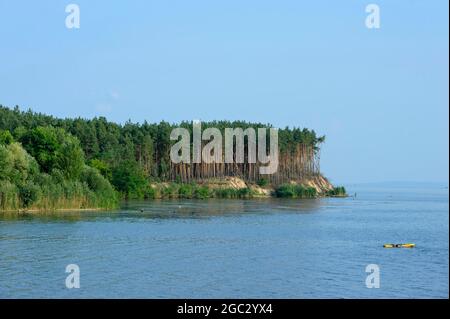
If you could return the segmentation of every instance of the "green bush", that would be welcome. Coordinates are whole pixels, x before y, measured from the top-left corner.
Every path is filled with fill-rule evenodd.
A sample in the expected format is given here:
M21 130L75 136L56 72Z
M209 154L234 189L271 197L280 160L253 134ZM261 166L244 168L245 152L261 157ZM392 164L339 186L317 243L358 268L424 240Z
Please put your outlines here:
M12 135L9 131L5 130L0 130L0 144L7 145L8 145L14 142L14 139Z
M220 188L214 190L214 197L221 198L235 198L237 197L237 193L235 189L229 188Z
M327 192L326 195L329 196L346 196L347 193L346 192L345 188L342 186L337 186L339 187L335 187Z
M144 196L145 199L154 199L158 197L158 194L157 189L149 185L148 186L146 189Z
M34 159L25 151L19 143L13 143L6 146L0 144L0 178L7 179L15 184L22 184L28 179L32 178L38 173L39 169L38 165Z
M251 188L241 188L237 190L238 196L240 198L248 198L252 197L253 194L252 193L250 189Z
M24 149L21 144L13 141L7 133L0 131L0 210L14 210L22 208L43 209L72 208L112 208L117 206L118 200L116 192L106 178L101 175L97 169L85 165L83 152L79 146L78 140L63 130L50 127L42 127L21 133L24 142L30 151L34 153L40 160L39 162Z
M63 128L55 128L51 126L42 127L41 126L28 131L22 136L20 141L29 154L34 157L43 171L49 173L54 169L58 169L62 171L67 179L77 179L84 165L84 153L77 138L68 133Z
M104 192L104 191L108 192L113 191L112 187L111 186L104 176L102 176L98 170L94 168L87 166L85 166L82 172L80 177L80 181L85 182L87 183L90 189L96 192Z
M279 187L275 189L275 195L276 197L287 198L312 198L316 196L317 192L315 188L311 187L305 187L301 185L291 184L284 184L279 186Z
M52 180L52 183L60 184L64 183L65 179L64 173L59 169L55 168L50 172L50 176Z
M105 162L99 159L93 159L89 161L89 166L90 166L97 169L100 173L100 174L106 178L106 179L111 180L112 176L112 172L110 166Z
M143 199L149 184L144 175L144 174L134 161L124 161L114 168L112 172L112 183L118 191L122 193L123 197L127 199Z
M209 198L211 194L209 188L206 186L201 186L197 188L196 188L194 192L194 198L199 199L204 199Z
M214 197L219 198L250 198L254 195L250 188L243 188L239 189L229 188L220 188L214 190Z
M180 198L192 198L194 193L194 187L190 184L181 184L178 189L178 193Z
M161 196L164 198L178 198L178 188L177 184L173 183L170 184L162 187L161 192Z
M39 186L29 181L25 184L18 187L19 192L19 196L22 206L22 207L26 208L38 201L41 195L41 190Z
M13 165L13 161L12 154L11 154L6 146L0 144L0 178L5 179L9 179L9 177L11 173Z
M268 185L268 181L269 182L267 178L260 178L257 183L260 187L264 187Z
M20 204L18 196L18 191L17 186L6 180L0 180L0 209L3 210L14 210L19 209L21 205Z
M280 197L284 198L295 197L295 191L293 185L289 184L284 184L275 189L275 193L276 197Z

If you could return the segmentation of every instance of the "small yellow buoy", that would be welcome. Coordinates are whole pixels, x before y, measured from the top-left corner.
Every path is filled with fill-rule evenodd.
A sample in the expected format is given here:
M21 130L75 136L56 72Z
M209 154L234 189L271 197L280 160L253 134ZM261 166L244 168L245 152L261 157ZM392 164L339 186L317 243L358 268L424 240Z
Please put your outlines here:
M415 244L413 243L407 243L403 244L384 244L383 247L386 248L414 248L415 246Z

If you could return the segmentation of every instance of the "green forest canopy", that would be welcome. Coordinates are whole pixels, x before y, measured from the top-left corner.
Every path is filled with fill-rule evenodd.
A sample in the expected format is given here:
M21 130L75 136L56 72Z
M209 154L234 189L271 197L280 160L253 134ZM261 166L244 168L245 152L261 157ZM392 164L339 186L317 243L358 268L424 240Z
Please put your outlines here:
M16 205L29 204L39 202L38 198L46 198L53 192L64 194L65 201L84 201L83 205L100 204L104 206L112 206L117 200L114 189L126 198L143 198L149 189L149 181L167 181L171 180L169 151L173 142L169 138L172 129L181 126L192 132L192 123L185 121L176 125L163 121L151 124L146 121L141 124L128 121L123 125L107 121L104 117L89 119L62 119L30 111L21 111L17 106L12 109L0 105L0 179L4 188L13 194L15 190L22 202ZM312 130L287 127L279 130L279 149L281 154L293 154L299 145L308 145L316 152L326 137L318 135ZM272 126L267 124L238 121L212 121L202 123L202 128L215 127L223 131L227 127L255 128ZM48 184L62 185L59 190L50 190ZM3 195L3 201L12 200L7 198Z

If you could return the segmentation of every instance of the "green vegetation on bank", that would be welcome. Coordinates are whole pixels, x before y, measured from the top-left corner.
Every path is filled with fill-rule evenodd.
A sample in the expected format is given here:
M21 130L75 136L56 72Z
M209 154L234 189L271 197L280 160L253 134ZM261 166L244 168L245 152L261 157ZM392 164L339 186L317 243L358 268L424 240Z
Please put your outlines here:
M251 198L255 195L249 187L237 189L233 188L213 188L208 186L195 183L178 183L174 182L172 183L160 183L151 185L144 194L143 198L150 199L182 198L183 199L196 199L219 198Z
M274 193L276 197L285 198L313 198L317 196L317 192L315 188L313 187L306 187L302 185L292 184L283 184L276 188Z
M108 180L104 178L96 168L86 165L83 152L77 139L60 128L46 127L37 127L30 130L22 130L20 135L13 136L9 131L0 130L0 210L39 209L48 209L111 208L116 206L118 202L118 196Z
M191 122L183 122L177 125L164 122L156 124L137 124L129 122L123 125L109 122L103 117L88 120L79 118L75 119L60 119L31 111L23 112L18 107L10 109L0 105L0 210L34 209L39 210L94 208L112 208L117 206L120 199L189 198L201 199L210 198L251 198L258 195L250 187L238 188L225 185L217 187L205 185L202 176L187 181L180 176L180 172L186 172L186 166L178 171L176 167L170 163L169 151L173 142L169 137L172 128L180 126L192 131ZM324 137L318 137L313 130L294 128L279 129L279 149L284 156L277 182L282 183L285 179L307 177L302 170L296 171L290 160L296 157L309 164L308 159L313 157ZM250 165L230 165L227 169L227 175L240 177L249 184L264 188L278 185L271 182L268 176L259 176L252 173L253 180L246 179L250 171L257 171ZM280 184L271 194L278 197L309 198L318 196L315 188L289 184ZM203 128L216 127L222 130L227 127L254 128L271 126L258 123L215 121L201 124ZM324 195L331 196L344 196L345 188L335 188ZM212 168L200 165L188 168L199 172ZM302 146L308 146L311 153L303 153Z
M294 184L284 184L279 186L275 189L274 194L276 197L285 198L313 198L318 196L317 190L313 187L306 187L302 185ZM340 186L341 187L334 187L333 189L329 190L322 194L322 196L337 197L343 197L347 196L346 191L344 187Z
M337 186L339 187L334 187L334 188L326 192L326 196L337 197L343 197L347 196L347 194L345 188L342 186Z
M159 123L133 123L129 121L122 125L108 121L103 117L88 119L60 119L29 110L25 112L16 107L12 109L0 105L0 130L9 131L16 142L20 142L26 150L40 165L39 170L41 174L57 175L56 170L61 171L65 180L70 182L79 181L79 177L75 176L84 165L94 168L120 192L120 198L135 199L148 197L152 190L149 189L151 183L194 182L204 179L203 172L213 173L211 166L201 164L188 170L183 167L177 171L175 166L171 165L169 151L174 141L170 141L170 132L175 127L185 127L192 135L192 122L185 121L178 124L171 124L163 121ZM279 181L307 176L313 167L314 152L318 150L318 145L324 141L324 136L317 136L313 130L287 127L279 130L280 166L278 172ZM56 142L55 132L46 137L45 128L68 133L64 152L72 153L72 157L66 156L65 158L71 166L65 169L65 163L55 154L47 158L47 153L54 150L30 147L36 140L48 138L49 146ZM227 165L226 176L238 176L244 179L265 186L269 182L269 177L263 178L255 174L256 169L250 165ZM212 121L202 123L202 128L215 127L222 131L226 128L247 128L272 127L268 124L239 121ZM290 159L295 159L311 169L303 171L296 165L291 164ZM82 153L78 147L73 148L75 138L79 141ZM237 195L225 191L223 195L233 197ZM189 170L191 177L183 176ZM10 179L5 177L0 174L0 179Z

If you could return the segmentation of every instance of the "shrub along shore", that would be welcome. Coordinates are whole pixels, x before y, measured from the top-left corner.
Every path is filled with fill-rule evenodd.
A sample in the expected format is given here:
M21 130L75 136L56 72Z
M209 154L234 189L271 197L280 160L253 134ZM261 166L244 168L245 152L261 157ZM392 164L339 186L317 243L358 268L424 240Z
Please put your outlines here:
M119 200L118 194L106 178L95 168L86 165L78 140L63 130L50 127L40 127L26 133L22 138L22 143L17 142L8 131L0 131L0 210L4 211L21 210L42 210L98 208L107 209L117 207Z
M144 194L142 198L149 199L166 199L170 198L187 199L227 198L230 199L243 199L267 197L290 198L305 198L328 197L342 197L346 196L345 187L336 187L319 193L315 187L307 186L300 184L283 184L273 188L269 186L263 188L252 185L239 188L234 187L230 187L226 185L222 187L213 187L196 183L182 184L184 183L159 183L152 184L147 193Z

